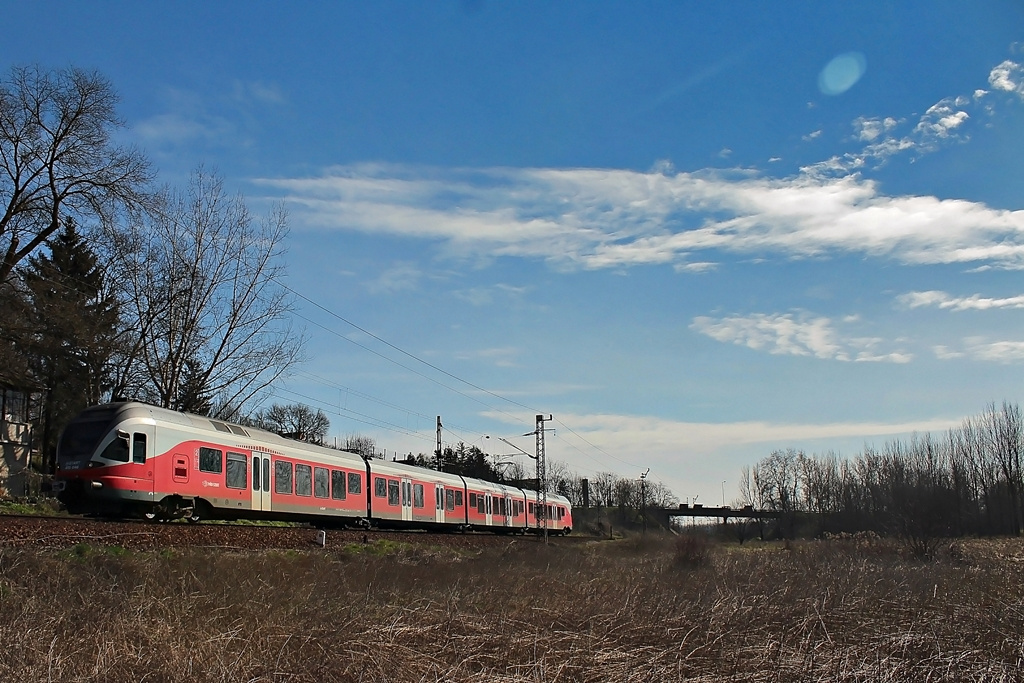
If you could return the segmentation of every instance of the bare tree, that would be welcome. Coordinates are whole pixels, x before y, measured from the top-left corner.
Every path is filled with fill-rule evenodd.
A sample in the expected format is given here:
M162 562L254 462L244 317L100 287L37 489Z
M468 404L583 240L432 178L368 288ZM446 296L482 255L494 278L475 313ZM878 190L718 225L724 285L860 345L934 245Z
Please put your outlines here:
M126 351L116 389L172 409L189 410L208 406L212 414L226 419L237 418L243 407L301 360L305 339L290 330L291 297L279 283L284 271L280 259L288 229L284 208L276 205L265 218L253 220L241 196L227 197L221 179L200 169L194 174L185 193L165 192L158 211L150 212L143 223L136 223L120 235L116 254L120 278L125 288Z
M323 445L330 426L329 420L324 412L319 409L315 410L303 404L290 404L284 405L275 403L270 408L259 411L253 416L252 421L255 425L288 437L316 444Z
M135 209L147 203L145 188L152 178L147 159L137 150L113 145L111 135L124 124L114 113L118 98L110 83L97 73L71 68L58 71L43 71L37 66L12 68L6 81L0 83L0 201L4 205L0 217L0 283L5 282L17 264L41 246L69 217L82 227L95 220L109 224L122 208Z
M376 441L371 437L354 434L346 437L342 450L344 450L356 453L367 459L375 457L376 449Z
M615 483L617 479L616 475L608 472L600 472L591 480L590 484L592 501L591 504L595 507L609 507L613 506L614 502Z
M1000 411L991 403L981 418L990 453L998 466L1006 492L1007 506L1007 517L1010 523L1010 531L1015 535L1020 535L1022 529L1021 508L1022 489L1024 489L1024 420L1019 406L1004 402Z

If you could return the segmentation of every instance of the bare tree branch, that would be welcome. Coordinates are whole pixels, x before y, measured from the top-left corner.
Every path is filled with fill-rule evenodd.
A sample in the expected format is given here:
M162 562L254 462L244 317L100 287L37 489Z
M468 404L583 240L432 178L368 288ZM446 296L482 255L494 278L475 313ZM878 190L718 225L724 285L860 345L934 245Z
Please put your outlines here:
M13 67L6 81L0 83L0 202L3 206L0 224L0 282L5 281L19 262L32 253L59 228L66 216L85 226L93 219L109 225L122 210L135 211L149 203L146 188L152 177L148 161L138 150L113 145L110 135L123 124L114 111L118 98L109 82L100 75L72 68L47 72L37 67Z

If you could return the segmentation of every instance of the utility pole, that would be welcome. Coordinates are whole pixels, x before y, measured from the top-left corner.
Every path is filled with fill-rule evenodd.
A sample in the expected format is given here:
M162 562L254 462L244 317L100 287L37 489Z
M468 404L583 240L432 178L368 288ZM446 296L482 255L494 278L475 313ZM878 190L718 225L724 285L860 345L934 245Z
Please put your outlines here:
M544 423L553 419L551 415L536 414L536 472L538 484L536 516L537 524L543 527L544 544L548 544L548 530L546 464L544 431L545 433Z
M435 468L437 471L441 471L442 453L442 427L441 416L439 415L436 422L436 438L435 461Z

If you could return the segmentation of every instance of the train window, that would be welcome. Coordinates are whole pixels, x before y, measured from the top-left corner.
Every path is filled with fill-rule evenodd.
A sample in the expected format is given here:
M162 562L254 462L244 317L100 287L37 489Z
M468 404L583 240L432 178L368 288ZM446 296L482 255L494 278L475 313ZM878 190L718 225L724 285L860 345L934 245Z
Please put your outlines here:
M531 516L535 514L535 507L534 503L529 503L528 508L528 512Z
M221 473L223 469L222 451L204 447L199 447L199 470L203 472L214 473Z
M253 464L252 489L256 491L260 490L260 457L256 456L253 460Z
M101 456L105 459L121 462L128 462L130 454L127 440L128 438L127 434L119 431L118 435L115 438L104 450Z
M560 520L563 518L565 512L565 508L561 506L557 508L557 519Z
M460 508L463 504L463 491L459 490L455 490L455 506Z
M387 483L385 479L381 477L376 477L374 481L374 495L377 497L387 497Z
M443 487L439 485L435 485L435 510L442 510L443 491L444 491Z
M327 498L329 494L329 484L330 482L328 470L325 468L318 467L314 469L314 496L318 498Z
M331 470L331 484L332 498L338 500L342 500L346 499L346 474L344 471L336 470Z
M295 467L295 494L301 496L308 496L312 495L312 469L309 465L297 464Z
M361 494L361 476L357 473L348 473L348 492L352 494Z
M236 489L245 489L247 482L247 457L241 454L229 452L227 453L226 474L226 487Z
M477 508L477 500L476 502L477 494L470 491L469 496L469 507L473 508Z
M446 508L448 511L452 511L455 509L454 496L454 491L450 489L446 489L445 502L446 500Z
M262 458L262 490L266 492L270 492L270 480L271 476L270 467L270 458Z
M146 442L147 444L146 434L142 433L135 433L133 437L132 458L134 463L142 464L146 462Z
M418 483L413 485L413 503L414 507L419 508L425 507L424 494L424 486Z
M394 506L400 505L400 491L399 482L396 480L388 480L387 484L388 490L388 504Z
M274 460L275 472L275 492L281 494L292 494L292 464L286 461Z
M477 497L477 509L478 513L483 514L485 513L485 496L478 494Z

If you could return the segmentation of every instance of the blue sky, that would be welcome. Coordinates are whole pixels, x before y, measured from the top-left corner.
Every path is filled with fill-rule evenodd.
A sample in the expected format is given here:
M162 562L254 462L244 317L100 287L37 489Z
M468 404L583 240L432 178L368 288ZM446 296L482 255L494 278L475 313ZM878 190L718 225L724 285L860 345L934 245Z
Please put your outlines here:
M11 3L0 53L4 63L97 69L120 93L126 138L149 153L164 183L180 184L199 163L218 171L259 213L278 200L289 210L288 285L299 295L296 320L309 333L309 360L272 400L306 402L329 413L334 435L369 434L391 454L433 450L435 415L442 415L445 442L466 441L498 454L513 453L497 435L531 451L534 414L551 413L546 453L586 477L605 470L632 477L646 469L684 500L736 499L740 470L781 447L848 454L920 431L942 432L994 401L1020 401L1024 359L1024 200L1024 4L1005 2L728 3L524 2Z

